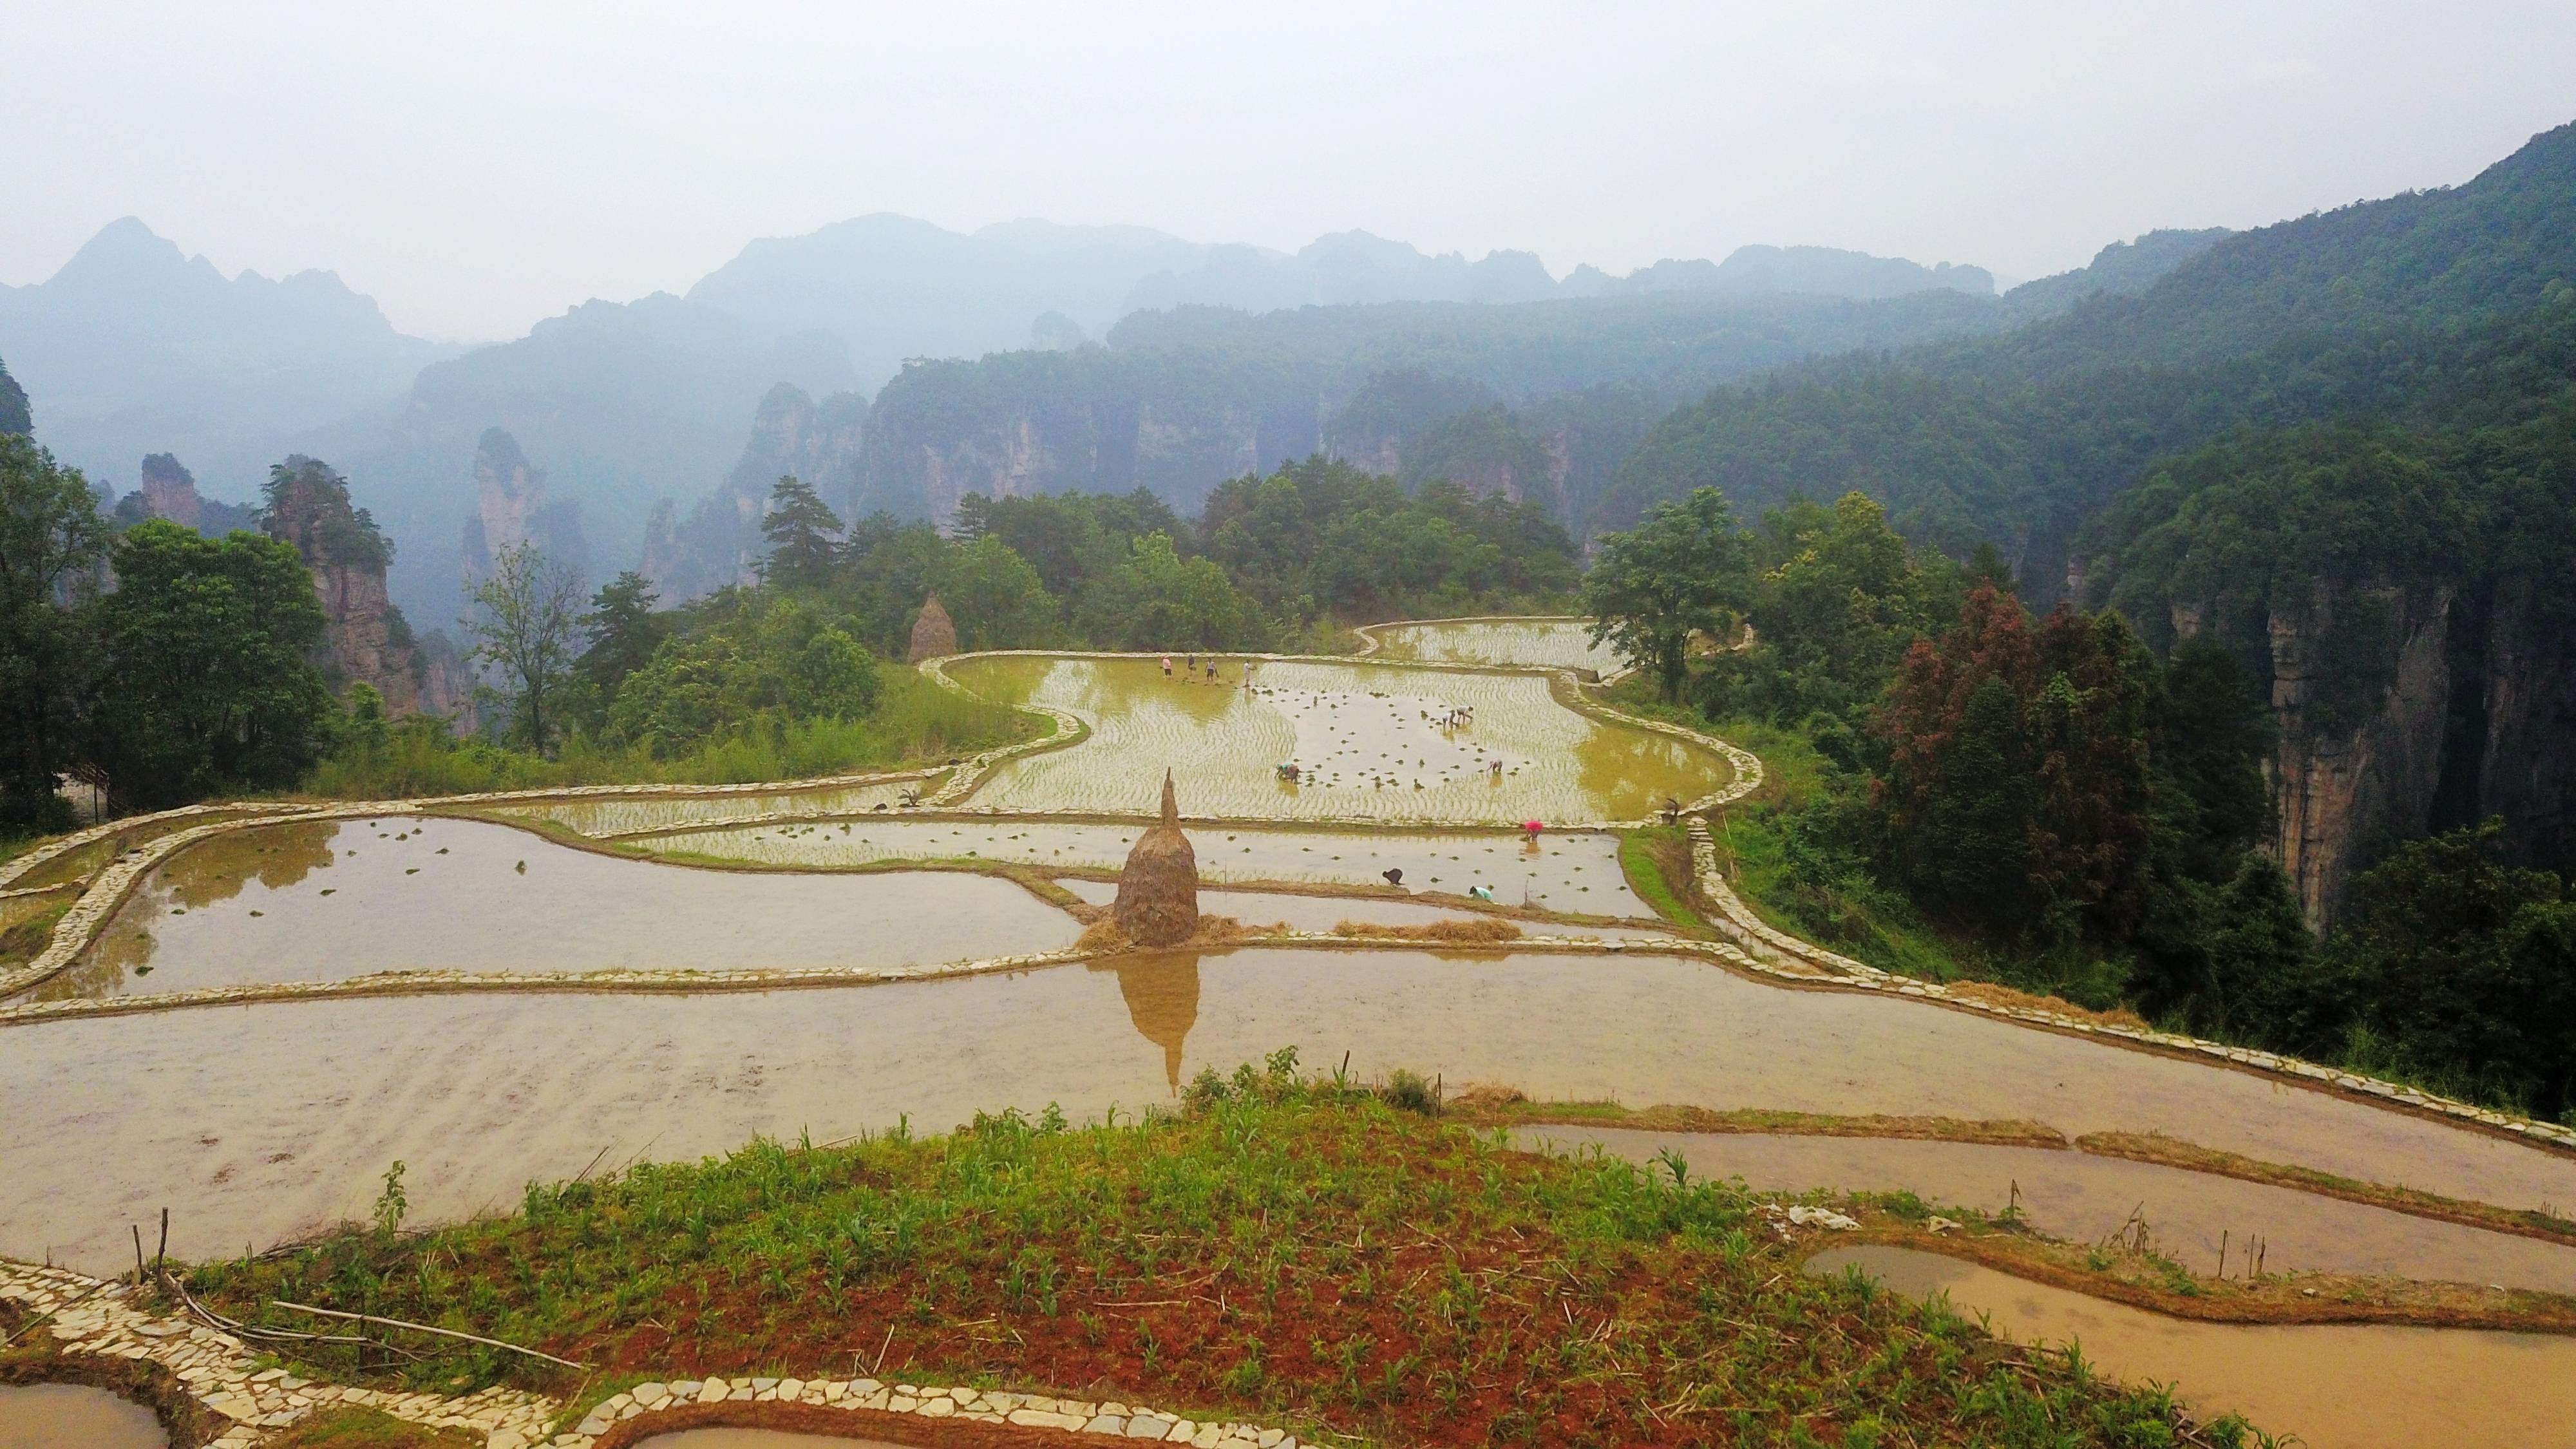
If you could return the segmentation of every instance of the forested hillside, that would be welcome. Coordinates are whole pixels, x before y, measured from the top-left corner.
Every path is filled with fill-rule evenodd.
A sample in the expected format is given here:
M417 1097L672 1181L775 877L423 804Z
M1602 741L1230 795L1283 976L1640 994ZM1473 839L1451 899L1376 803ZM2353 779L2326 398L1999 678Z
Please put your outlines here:
M2488 847L2510 861L2568 870L2576 799L2576 660L2564 647L2576 573L2565 549L2576 484L2576 127L2558 128L2461 187L2358 205L2215 241L2136 296L2098 296L2020 332L1792 367L1746 387L1722 388L1664 418L1627 459L1594 521L1619 528L1698 488L1715 488L1747 516L1854 492L1877 500L1910 543L1960 560L1987 546L2030 604L2114 605L2157 654L2202 639L2232 658L2247 698L2264 707L2265 849L2282 864L2311 924L2342 919L2361 875L2407 840L2496 817Z

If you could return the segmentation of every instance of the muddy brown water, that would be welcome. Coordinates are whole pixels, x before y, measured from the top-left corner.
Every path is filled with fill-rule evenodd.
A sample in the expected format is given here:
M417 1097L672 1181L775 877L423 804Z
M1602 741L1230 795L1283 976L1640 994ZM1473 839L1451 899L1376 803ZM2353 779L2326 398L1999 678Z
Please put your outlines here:
M1247 925L1283 924L1295 930L1327 931L1344 922L1393 926L1418 926L1497 919L1474 911L1372 897L1311 896L1273 891L1202 890L1198 895L1201 913L1229 917ZM1645 941L1672 940L1670 933L1646 928L1587 926L1528 920L1512 920L1526 934L1602 940ZM1057 883L1087 902L1105 905L1115 901L1117 883L1067 877Z
M1942 1293L1965 1315L1985 1315L1994 1331L2024 1342L2076 1343L2097 1370L2124 1381L2165 1383L2201 1419L2234 1411L2275 1436L2295 1434L2311 1449L2563 1449L2576 1439L2576 1337L2382 1326L2318 1325L2264 1326L2195 1323L2089 1298L1931 1253L1880 1245L1828 1250L1809 1261L1809 1271L1835 1273L1854 1267L1910 1298Z
M1272 881L1379 886L1387 869L1398 869L1404 889L1463 893L1484 885L1504 904L1528 904L1571 913L1652 918L1655 913L1628 888L1618 857L1618 837L1604 832L1546 832L1537 842L1506 832L1384 832L1197 826L1187 828L1203 883ZM1139 827L1078 823L871 819L836 823L783 823L652 836L633 844L658 853L789 867L835 868L893 860L970 858L1049 867L1119 868L1138 833Z
M1650 1163L1663 1151L1677 1152L1699 1177L1743 1179L1755 1191L1910 1191L1931 1204L2000 1212L2016 1204L2039 1232L2068 1241L2099 1242L2141 1216L2156 1247L2199 1275L2216 1275L2224 1247L2229 1277L2245 1277L2248 1247L2260 1241L2264 1270L2385 1275L2576 1294L2576 1247L2438 1221L2277 1187L2159 1165L2042 1148L1933 1141L1748 1134L1677 1133L1549 1124L1515 1132L1515 1140L1561 1152L1594 1146L1633 1163Z
M980 1110L1060 1104L1077 1117L1162 1103L1203 1066L1225 1069L1294 1043L1311 1069L1349 1062L1364 1078L1407 1066L1448 1082L1507 1081L1540 1098L2037 1119L2069 1132L2158 1129L2253 1156L2515 1206L2576 1202L2576 1158L2190 1060L2140 1053L1898 998L1790 990L1680 958L1266 949L872 986L764 993L436 995L215 1007L0 1027L0 1252L112 1271L130 1250L125 1227L173 1208L173 1249L189 1257L234 1252L364 1213L388 1164L404 1159L414 1213L424 1223L512 1205L528 1180L572 1177L599 1155L683 1160L736 1148L758 1133L824 1140L909 1119L915 1131L941 1131Z
M0 1385L0 1449L168 1449L168 1435L152 1410L103 1389L73 1384Z
M1071 916L1009 881L951 872L826 876L711 871L579 851L510 827L461 820L388 818L249 827L191 845L149 875L78 964L18 999L39 1000L174 991L241 984L343 979L388 970L442 968L511 973L565 973L616 967L707 969L928 964L1061 948L1082 929Z

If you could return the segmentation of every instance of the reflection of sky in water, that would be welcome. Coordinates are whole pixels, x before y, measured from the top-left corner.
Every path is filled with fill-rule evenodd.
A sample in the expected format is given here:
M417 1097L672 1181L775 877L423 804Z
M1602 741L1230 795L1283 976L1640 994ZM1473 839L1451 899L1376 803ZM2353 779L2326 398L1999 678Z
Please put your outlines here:
M1379 886L1385 869L1401 869L1404 888L1465 893L1471 885L1491 886L1502 903L1539 905L1569 913L1652 917L1654 913L1629 891L1618 863L1616 836L1598 832L1546 833L1534 854L1518 835L1491 833L1370 833L1187 827L1203 881L1301 881ZM883 860L965 857L1044 865L1118 869L1138 833L1136 827L934 820L870 820L844 823L748 827L652 837L646 844L658 851L785 865L851 865Z
M952 677L981 695L1067 707L1093 723L1092 736L1071 748L1007 760L966 800L969 809L1146 813L1154 807L1165 768L1176 770L1184 813L1250 819L1366 815L1394 822L1447 820L1579 822L1646 818L1669 798L1696 799L1729 778L1723 758L1670 736L1596 721L1557 702L1544 676L1275 661L1259 667L1255 690L1242 689L1239 666L1227 668L1218 687L1164 679L1153 659L967 659L949 667ZM1473 710L1471 725L1437 730L1422 717L1460 706ZM1289 761L1321 768L1322 778L1288 785L1276 767ZM1497 780L1479 763L1500 756L1507 768Z
M760 1133L826 1139L909 1120L927 1133L1009 1105L1086 1117L1168 1101L1175 1083L1295 1044L1307 1067L1381 1077L1395 1067L1513 1085L1541 1098L2033 1119L2067 1132L2161 1129L2253 1157L2517 1206L2576 1201L2576 1160L2199 1062L2149 1055L1901 999L1785 989L1700 963L1642 955L1582 957L1249 949L1198 957L1194 1003L1179 970L1130 982L1083 966L869 987L685 996L567 993L371 998L193 1010L0 1027L0 1252L113 1269L127 1224L176 1202L173 1251L228 1254L342 1217L362 1217L387 1162L407 1161L424 1223L516 1201L525 1181L571 1176L601 1151L676 1160L733 1149Z
M79 963L26 995L37 1000L260 983L342 979L386 970L447 968L486 972L572 972L618 967L693 969L927 964L1060 948L1077 938L1079 923L1010 881L950 872L835 876L703 871L576 850L506 826L456 820L393 818L247 828L190 847L150 874Z
M2295 1434L2311 1449L2495 1449L2565 1445L2576 1418L2576 1337L2371 1325L2241 1325L2192 1322L2098 1300L1929 1253L1882 1246L1829 1249L1809 1261L1809 1271L1838 1272L1853 1265L1909 1297L1944 1293L1961 1313L1989 1315L1994 1331L2022 1341L2079 1342L2087 1362L2112 1379L2165 1382L2203 1420L2233 1410L2273 1434Z

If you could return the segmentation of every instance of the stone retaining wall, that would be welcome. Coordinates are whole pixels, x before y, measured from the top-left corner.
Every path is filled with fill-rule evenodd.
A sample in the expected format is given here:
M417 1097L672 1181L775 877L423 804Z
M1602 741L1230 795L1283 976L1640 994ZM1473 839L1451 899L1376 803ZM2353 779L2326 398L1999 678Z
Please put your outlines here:
M150 1307L132 1283L94 1279L68 1270L0 1260L0 1296L35 1315L52 1315L47 1327L67 1354L104 1356L158 1364L178 1379L202 1406L232 1423L207 1448L249 1449L318 1410L345 1404L366 1406L411 1422L483 1435L486 1449L587 1449L613 1428L632 1423L622 1442L653 1431L653 1417L685 1407L735 1402L800 1404L852 1412L888 1412L1188 1445L1195 1449L1301 1449L1297 1438L1279 1429L1238 1421L1195 1420L1184 1414L1124 1403L858 1378L708 1378L644 1383L599 1402L574 1428L548 1437L567 1407L559 1399L498 1386L458 1397L385 1391L315 1382L259 1363L263 1353L235 1336L186 1314L167 1314Z

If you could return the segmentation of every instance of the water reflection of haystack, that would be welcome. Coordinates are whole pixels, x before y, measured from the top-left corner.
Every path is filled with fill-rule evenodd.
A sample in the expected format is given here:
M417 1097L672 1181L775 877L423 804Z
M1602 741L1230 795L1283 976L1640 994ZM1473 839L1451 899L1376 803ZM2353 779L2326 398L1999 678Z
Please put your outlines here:
M1177 1095L1185 1038L1195 1023L1199 998L1199 953L1174 952L1126 956L1086 964L1090 972L1115 972L1133 1025L1139 1034L1163 1049L1169 1086Z

